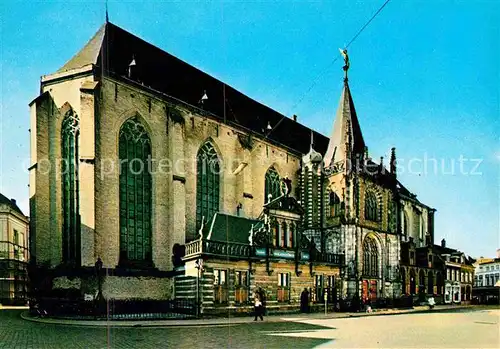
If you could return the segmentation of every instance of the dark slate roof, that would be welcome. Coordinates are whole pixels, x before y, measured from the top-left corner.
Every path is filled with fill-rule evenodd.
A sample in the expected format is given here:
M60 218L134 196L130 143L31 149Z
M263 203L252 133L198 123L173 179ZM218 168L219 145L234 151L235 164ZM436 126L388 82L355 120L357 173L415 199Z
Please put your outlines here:
M435 253L443 254L458 255L464 255L465 259L465 264L468 265L472 265L475 261L474 259L467 255L463 252L456 249L451 248L447 247L443 247L440 245L434 244L433 249Z
M209 240L224 242L232 242L248 244L249 233L253 224L254 228L259 224L259 221L247 218L230 215L222 213L216 213L211 223L211 225L206 227L204 237Z
M225 111L227 123L239 125L265 137L268 122L272 127L278 125L270 134L268 139L292 149L301 154L306 154L309 149L309 142L303 142L311 138L311 129L258 102L202 71L109 22L104 24L86 46L61 68L58 72L83 66L92 63L100 67L105 74L118 78L126 79L129 64L134 57L136 63L134 80L150 88L194 106L199 106L199 102L205 90L208 97L202 109L213 114L222 121L224 114L224 93L226 101ZM328 138L314 130L314 148L324 155L328 145Z
M452 248L446 247L436 244L434 244L433 249L436 252L442 254L452 254L461 253L457 250Z
M16 211L22 215L25 216L24 214L18 206L10 199L0 193L0 204L3 204L8 206L15 211Z
M96 64L98 60L99 53L100 53L104 37L105 31L105 25L103 25L82 49L74 56L62 67L57 71L58 73L73 69L77 69L90 64Z

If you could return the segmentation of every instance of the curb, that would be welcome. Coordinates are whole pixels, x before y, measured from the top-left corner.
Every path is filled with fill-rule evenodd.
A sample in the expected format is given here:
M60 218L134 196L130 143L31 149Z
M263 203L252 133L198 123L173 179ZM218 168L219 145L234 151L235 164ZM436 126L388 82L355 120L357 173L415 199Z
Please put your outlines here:
M120 320L73 320L33 317L29 315L28 311L20 313L23 320L39 323L58 325L89 327L121 327L125 328L182 327L225 327L234 325L249 324L255 322L249 317L225 318L219 320L215 319L176 320L140 320L136 321ZM275 323L288 322L296 319L301 321L308 320L326 320L378 316L384 316L401 315L413 313L428 313L476 308L475 306L468 305L466 306L457 306L442 308L435 308L431 310L427 307L390 311L376 311L372 313L366 313L362 312L356 313L334 313L325 315L311 316L299 316L301 315L286 317L272 316L266 318L265 322L270 323ZM477 308L478 310L483 308Z
M104 320L71 320L33 317L26 311L20 315L23 320L39 323L47 324L84 327L112 327L135 328L147 328L184 327L225 327L234 325L249 324L255 322L249 317L227 318L220 319L222 321L213 321L209 322L203 319L187 320L178 320L174 319L170 320L140 320L136 321L124 320L112 320L108 321ZM268 318L264 322L270 323L287 322L286 318Z

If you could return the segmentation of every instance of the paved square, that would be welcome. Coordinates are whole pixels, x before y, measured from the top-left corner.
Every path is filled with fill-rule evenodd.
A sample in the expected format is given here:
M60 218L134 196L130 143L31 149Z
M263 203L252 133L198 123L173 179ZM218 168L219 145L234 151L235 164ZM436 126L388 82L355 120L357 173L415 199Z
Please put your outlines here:
M18 349L63 348L77 349L82 348L211 348L498 348L500 343L498 321L500 314L499 309L480 310L465 309L458 311L447 311L424 313L337 319L319 319L289 318L284 322L278 323L249 321L243 324L208 327L163 327L159 328L87 327L37 323L21 319L19 310L0 310L0 348Z

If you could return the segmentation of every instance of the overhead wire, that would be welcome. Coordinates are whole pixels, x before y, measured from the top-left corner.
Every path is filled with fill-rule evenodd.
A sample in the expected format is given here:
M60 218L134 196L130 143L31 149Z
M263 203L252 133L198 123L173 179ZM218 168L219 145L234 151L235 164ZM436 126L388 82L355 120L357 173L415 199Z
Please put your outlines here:
M321 71L313 81L311 85L296 103L292 107L290 110L290 114L298 105L300 105L305 98L316 85L324 74L341 56L337 56L336 58L329 63L327 67ZM344 48L347 49L379 14L390 1L391 0L386 0L383 4L372 16L360 29L353 37ZM281 124L286 117L284 114L283 116L267 133L264 138L264 140L268 138L273 131Z

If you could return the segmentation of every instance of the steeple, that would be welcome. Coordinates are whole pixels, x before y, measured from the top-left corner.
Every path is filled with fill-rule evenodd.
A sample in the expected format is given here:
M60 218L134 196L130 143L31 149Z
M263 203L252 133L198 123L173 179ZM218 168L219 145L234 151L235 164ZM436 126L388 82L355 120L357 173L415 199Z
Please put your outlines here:
M347 71L350 65L346 50L341 50L345 63L343 69L345 73L343 90L342 91L328 147L324 157L325 163L325 168L340 161L345 161L348 156L351 161L358 155L362 156L365 148L365 144L355 109L347 79ZM347 139L350 134L351 140Z

